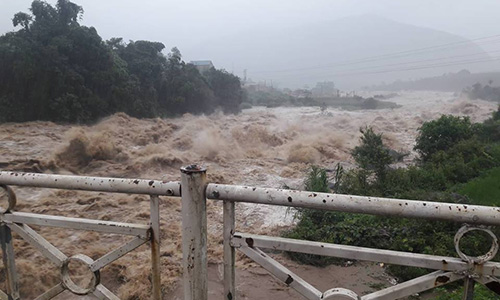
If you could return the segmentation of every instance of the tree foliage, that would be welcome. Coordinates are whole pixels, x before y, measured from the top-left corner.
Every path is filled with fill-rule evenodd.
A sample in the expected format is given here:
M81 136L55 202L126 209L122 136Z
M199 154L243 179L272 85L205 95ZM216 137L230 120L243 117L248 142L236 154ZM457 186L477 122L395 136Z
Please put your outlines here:
M84 8L67 0L60 0L53 6L43 1L36 0L31 4L30 13L20 12L14 15L13 24L19 30L0 36L0 112L0 122L16 121L47 120L59 122L90 122L110 114L121 111L136 117L168 116L186 113L210 113L219 107L226 112L236 113L241 102L242 89L239 78L224 71L214 70L215 78L202 76L194 66L184 63L179 50L175 47L167 57L162 52L166 46L159 42L139 41L124 43L121 38L113 38L108 41L103 41L95 28L79 25Z
M218 106L222 107L225 113L238 113L240 110L240 105L243 101L245 97L243 90L238 88L241 84L239 78L231 74L224 70L219 70L212 68L204 74L206 76L208 83L214 92L216 102Z
M321 192L325 193L329 192L328 179L326 172L326 170L319 167L312 165L310 170L304 182L304 188L306 191Z
M492 117L485 121L479 129L479 133L482 140L486 142L495 142L500 141L500 105L497 110L493 112Z
M497 205L498 189L485 189L498 181L500 162L500 139L487 133L500 131L500 115L497 110L491 118L480 124L473 124L466 118L447 116L423 124L417 142L426 153L426 159L415 165L404 168L389 168L388 149L383 145L381 135L375 133L370 129L364 129L360 144L352 153L358 167L345 172L335 184L335 192L356 195L373 196L443 202L462 204ZM456 256L453 239L461 224L449 222L427 221L381 216L364 215L308 209L299 209L298 214L298 224L292 229L284 232L285 237L349 245L446 256ZM491 244L487 236L475 235L461 241L461 249L472 255L486 253ZM306 189L318 190L328 186L326 170L315 168L308 172L305 183ZM428 270L390 265L387 270L402 281L426 274ZM302 262L318 265L341 262L341 260L306 254L290 253L291 257ZM373 180L377 164L384 174L384 181ZM498 235L500 229L491 228ZM306 182L317 183L312 186Z
M414 148L421 156L422 161L426 162L436 153L439 151L445 151L461 141L471 138L474 133L474 129L468 117L460 117L449 115L442 115L439 119L424 123L419 129L419 133L416 140L416 145Z
M480 99L498 102L500 102L500 87L495 87L491 86L491 81L490 84L483 85L479 83L477 83L473 85L469 88L464 90L464 93L471 99Z
M392 163L393 159L390 154L389 149L383 143L382 138L382 134L375 133L371 127L359 129L362 134L360 141L360 145L355 147L352 153L353 158L361 169L374 172L379 182L383 182L385 179L388 166Z

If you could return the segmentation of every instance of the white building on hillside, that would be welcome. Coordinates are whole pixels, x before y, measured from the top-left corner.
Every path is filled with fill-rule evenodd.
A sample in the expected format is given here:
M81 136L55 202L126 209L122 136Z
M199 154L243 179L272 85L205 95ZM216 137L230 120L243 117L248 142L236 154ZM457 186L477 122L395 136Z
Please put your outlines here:
M190 64L193 64L199 71L202 74L207 71L214 67L214 66L211 60L200 60L196 61L190 61Z

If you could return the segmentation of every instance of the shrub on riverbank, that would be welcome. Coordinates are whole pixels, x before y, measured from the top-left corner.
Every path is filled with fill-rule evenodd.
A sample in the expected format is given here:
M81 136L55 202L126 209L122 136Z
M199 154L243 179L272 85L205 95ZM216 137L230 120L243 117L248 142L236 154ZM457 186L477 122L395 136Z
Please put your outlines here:
M417 143L416 149L426 149L422 156L426 156L415 165L405 168L389 168L390 161L385 155L387 148L383 145L381 135L368 128L364 129L360 145L352 151L358 168L343 172L343 176L336 176L333 191L328 188L328 180L324 179L326 171L314 166L306 177L305 186L307 190L319 192L330 191L338 193L457 203L497 205L500 193L496 188L487 186L499 181L500 151L499 140L490 136L486 139L482 133L487 125L491 127L487 130L500 130L490 125L495 116L481 124L471 124L468 119L448 115L422 125ZM419 220L302 209L297 212L299 220L296 227L284 233L285 237L359 246L456 257L453 239L461 224L449 222L425 221ZM491 244L487 236L478 234L470 236L461 243L462 250L473 255L487 253ZM430 272L423 269L393 266L389 266L388 271L402 281ZM291 254L293 258L303 262L319 265L337 262L341 260L311 255ZM431 144L445 132L454 132L458 127L462 133L449 138L445 146ZM500 231L496 226L493 230L499 236Z

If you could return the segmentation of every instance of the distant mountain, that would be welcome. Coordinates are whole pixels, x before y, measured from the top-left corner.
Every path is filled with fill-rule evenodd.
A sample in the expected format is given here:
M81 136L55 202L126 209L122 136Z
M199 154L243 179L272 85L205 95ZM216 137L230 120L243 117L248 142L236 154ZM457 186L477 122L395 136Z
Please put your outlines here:
M443 62L470 60L488 60L489 56L477 45L464 38L441 31L401 23L371 15L362 15L324 22L283 29L274 28L250 30L239 34L206 41L191 49L181 49L187 59L202 59L193 55L203 49L203 59L211 59L217 67L223 67L239 76L243 76L243 70L247 69L248 77L255 81L264 80L278 84L282 87L300 87L306 84L313 85L319 81L334 81L340 89L355 88L365 85L379 84L383 81L389 82L399 79L407 79L433 76L466 68L474 72L491 70L491 63L457 65L409 71L366 74L375 71L443 63L442 57L452 57ZM450 43L456 43L446 48L429 49L415 53L403 53L361 63L332 66L332 65L377 56ZM403 63L423 60L427 62L408 64ZM464 57L452 59L456 56Z
M417 90L440 91L460 92L465 88L470 87L479 82L482 86L487 85L500 86L500 72L472 73L467 70L463 70L456 73L448 73L441 76L429 77L416 80L404 81L398 81L388 84L372 86L367 89L373 90L394 91L402 90Z

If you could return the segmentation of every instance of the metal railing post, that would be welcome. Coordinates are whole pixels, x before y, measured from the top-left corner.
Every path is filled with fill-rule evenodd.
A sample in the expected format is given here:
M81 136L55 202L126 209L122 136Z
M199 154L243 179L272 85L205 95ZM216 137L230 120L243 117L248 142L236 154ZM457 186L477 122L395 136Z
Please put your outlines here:
M473 300L474 296L474 291L475 281L474 279L469 277L470 278L465 278L464 283L464 289L463 300Z
M159 197L156 195L151 195L150 200L150 214L151 232L151 252L152 274L152 295L154 300L161 300L161 286L160 263L160 227L159 204Z
M235 249L231 245L231 238L235 231L235 203L231 201L223 201L223 218L224 222L223 227L223 239L224 261L224 300L236 300L235 285Z
M181 168L181 186L182 208L182 240L183 262L183 274L184 300L207 300L208 295L207 278L207 227L206 204L206 188L207 184L206 173L206 169L196 165L191 165Z
M5 270L6 276L6 286L8 298L16 300L20 298L18 286L18 280L16 268L15 263L15 257L13 248L12 239L11 229L4 223L0 225L0 241L2 250L3 258L3 262Z

